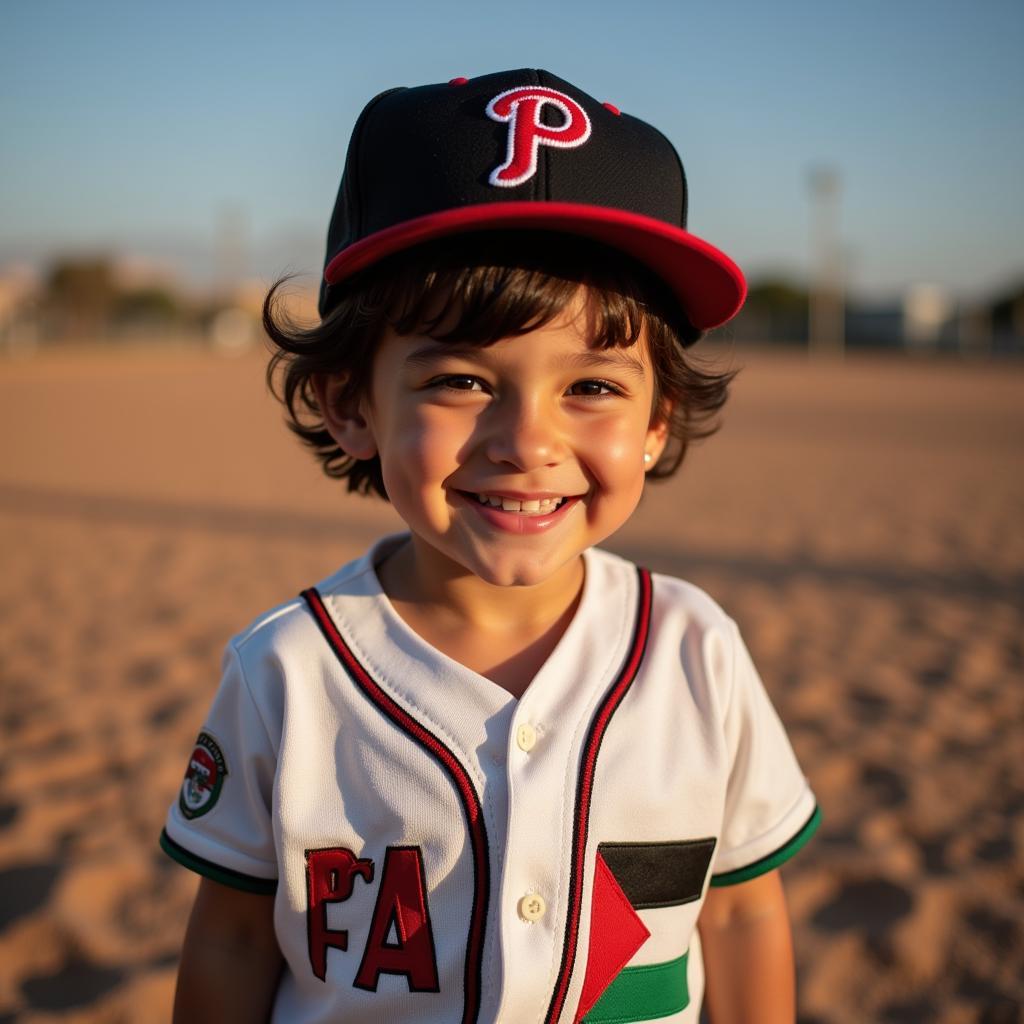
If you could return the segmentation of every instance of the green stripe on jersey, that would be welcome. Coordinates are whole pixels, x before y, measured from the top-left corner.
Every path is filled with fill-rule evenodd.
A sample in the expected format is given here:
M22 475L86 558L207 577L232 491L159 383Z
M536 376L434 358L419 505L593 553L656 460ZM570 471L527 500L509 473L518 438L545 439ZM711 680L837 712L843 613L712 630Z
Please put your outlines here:
M160 845L166 854L185 867L203 876L233 888L253 893L271 895L275 893L277 888L277 880L260 878L225 868L192 853L175 842L164 829L160 837Z
M663 963L623 968L584 1018L582 1024L620 1024L658 1019L680 1012L689 1004L687 973L688 952L680 957Z
M742 883L766 873L779 866L798 852L814 834L821 822L821 809L816 806L811 816L801 829L778 850L745 867L712 876L710 886L719 887Z

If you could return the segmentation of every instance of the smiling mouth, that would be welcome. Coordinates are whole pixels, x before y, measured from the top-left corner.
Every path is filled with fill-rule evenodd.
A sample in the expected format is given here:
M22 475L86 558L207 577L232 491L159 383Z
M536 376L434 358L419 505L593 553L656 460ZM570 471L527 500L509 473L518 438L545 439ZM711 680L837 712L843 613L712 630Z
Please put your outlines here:
M569 496L554 499L532 500L522 501L505 497L460 491L464 497L484 506L522 515L538 515L551 514L569 500Z

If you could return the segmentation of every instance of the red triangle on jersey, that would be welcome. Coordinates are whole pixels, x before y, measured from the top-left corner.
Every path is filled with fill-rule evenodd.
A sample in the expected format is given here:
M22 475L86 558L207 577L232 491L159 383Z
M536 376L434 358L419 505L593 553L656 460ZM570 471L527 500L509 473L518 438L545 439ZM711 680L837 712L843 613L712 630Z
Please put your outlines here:
M575 1017L576 1024L582 1020L622 969L649 937L650 933L616 880L599 851L596 856L587 965L581 998Z

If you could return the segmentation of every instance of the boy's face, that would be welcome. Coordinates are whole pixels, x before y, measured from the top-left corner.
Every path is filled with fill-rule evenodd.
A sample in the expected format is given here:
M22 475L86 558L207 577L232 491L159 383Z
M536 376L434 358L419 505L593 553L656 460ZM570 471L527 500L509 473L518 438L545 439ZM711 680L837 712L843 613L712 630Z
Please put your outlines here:
M610 536L629 518L641 498L646 468L656 463L668 435L664 423L651 425L654 378L645 336L632 347L601 350L590 346L581 290L575 306L545 327L480 348L463 348L418 334L401 336L388 328L374 357L372 395L351 419L328 413L327 428L347 453L363 460L379 453L386 490L393 506L411 530L420 561L441 559L448 574L470 573L495 586L534 586L546 582L575 561L582 551ZM553 496L570 498L558 511L535 514L482 507L480 495L521 498ZM331 382L325 382L320 406L331 410Z

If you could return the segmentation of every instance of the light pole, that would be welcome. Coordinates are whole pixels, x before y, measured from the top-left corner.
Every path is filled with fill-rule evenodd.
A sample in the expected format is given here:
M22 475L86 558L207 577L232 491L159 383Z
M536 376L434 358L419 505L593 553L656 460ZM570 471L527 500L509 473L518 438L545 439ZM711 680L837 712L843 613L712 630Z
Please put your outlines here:
M839 172L832 167L820 166L811 169L809 176L812 204L812 261L809 315L809 351L814 356L842 358L845 348L844 301L842 281L842 264L838 236L840 184Z

